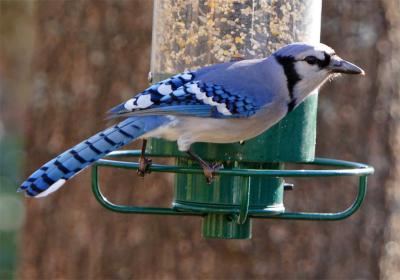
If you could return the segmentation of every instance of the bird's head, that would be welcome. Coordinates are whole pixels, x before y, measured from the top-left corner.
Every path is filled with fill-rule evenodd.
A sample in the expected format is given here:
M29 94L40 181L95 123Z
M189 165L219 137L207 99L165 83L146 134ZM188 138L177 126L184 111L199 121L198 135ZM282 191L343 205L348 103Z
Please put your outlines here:
M359 74L364 75L364 71L359 67L347 61L342 59L336 54L334 50L326 45L322 44L293 43L285 46L280 49L273 54L275 58L283 68L286 76L288 90L291 97L297 105L314 90L320 87L327 80L339 74Z

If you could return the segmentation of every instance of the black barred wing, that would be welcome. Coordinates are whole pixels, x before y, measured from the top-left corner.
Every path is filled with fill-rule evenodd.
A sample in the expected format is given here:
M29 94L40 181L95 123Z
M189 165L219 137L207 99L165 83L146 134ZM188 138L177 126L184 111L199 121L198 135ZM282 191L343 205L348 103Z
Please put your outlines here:
M242 95L239 93L228 91L221 85L206 83L196 80L194 72L184 72L153 85L138 95L119 105L109 111L112 116L151 115L180 115L200 117L227 118L239 118L248 117L254 114L259 108L251 97Z

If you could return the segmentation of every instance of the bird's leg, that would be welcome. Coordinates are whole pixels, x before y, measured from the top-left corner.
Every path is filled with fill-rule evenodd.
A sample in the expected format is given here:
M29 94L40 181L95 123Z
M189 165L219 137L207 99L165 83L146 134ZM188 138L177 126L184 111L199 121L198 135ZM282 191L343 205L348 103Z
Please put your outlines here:
M187 152L190 156L193 159L199 162L199 163L203 170L204 174L206 178L207 183L210 184L212 183L215 177L215 171L217 171L224 168L222 163L211 163L211 164L205 161L196 154L190 149Z
M143 139L141 151L141 155L139 159L139 166L137 172L138 175L142 177L144 177L146 173L150 173L149 167L151 166L152 162L152 160L145 157L145 152L147 143L147 139Z

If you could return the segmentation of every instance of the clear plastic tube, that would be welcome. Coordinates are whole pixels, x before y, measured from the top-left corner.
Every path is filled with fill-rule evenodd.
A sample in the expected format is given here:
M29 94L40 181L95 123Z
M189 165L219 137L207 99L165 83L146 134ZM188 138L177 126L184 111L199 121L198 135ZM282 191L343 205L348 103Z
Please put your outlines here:
M294 0L284 1L262 0L220 0L155 0L154 13L151 69L154 74L167 74L180 72L186 69L193 69L210 64L228 61L236 57L247 58L259 58L268 56L272 52L285 44L298 41L318 42L320 36L321 0Z

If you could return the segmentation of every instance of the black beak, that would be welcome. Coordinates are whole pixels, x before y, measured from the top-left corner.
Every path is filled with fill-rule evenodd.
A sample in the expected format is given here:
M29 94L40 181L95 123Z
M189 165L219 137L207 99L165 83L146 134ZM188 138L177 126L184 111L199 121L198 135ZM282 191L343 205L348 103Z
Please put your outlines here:
M329 65L328 64L328 69L334 73L354 74L358 74L365 75L365 74L364 70L357 66L345 60L344 60L337 56L331 57L331 61Z

